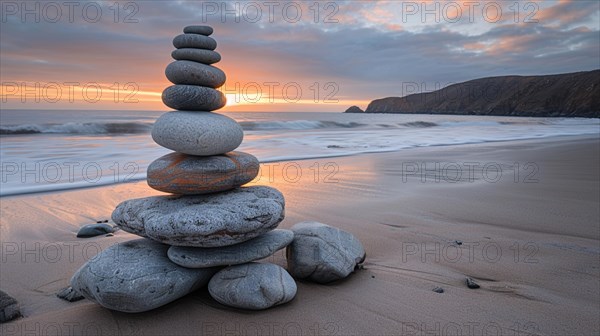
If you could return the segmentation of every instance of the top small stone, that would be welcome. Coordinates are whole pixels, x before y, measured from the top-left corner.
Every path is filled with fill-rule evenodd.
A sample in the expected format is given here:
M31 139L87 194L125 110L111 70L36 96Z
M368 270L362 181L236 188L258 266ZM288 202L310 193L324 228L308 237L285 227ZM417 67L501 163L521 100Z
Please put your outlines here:
M199 35L210 36L213 32L213 28L209 26L196 25L192 25L190 26L186 26L183 30L184 33L201 34Z

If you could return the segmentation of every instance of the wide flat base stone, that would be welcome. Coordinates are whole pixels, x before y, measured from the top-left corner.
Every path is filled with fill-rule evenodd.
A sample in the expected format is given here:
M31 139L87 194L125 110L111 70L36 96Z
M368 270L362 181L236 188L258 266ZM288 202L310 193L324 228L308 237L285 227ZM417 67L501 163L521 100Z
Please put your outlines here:
M284 209L285 203L283 195L276 189L264 186L243 187L220 193L189 196L158 196L127 200L118 205L112 215L113 221L125 231L155 240L167 244L176 246L213 247L229 246L249 240L274 229L284 218Z

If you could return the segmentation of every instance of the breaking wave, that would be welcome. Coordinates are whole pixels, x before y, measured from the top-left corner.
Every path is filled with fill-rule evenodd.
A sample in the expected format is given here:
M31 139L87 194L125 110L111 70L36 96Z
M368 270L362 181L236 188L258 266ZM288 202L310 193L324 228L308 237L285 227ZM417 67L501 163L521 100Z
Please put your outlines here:
M135 122L121 123L70 123L61 124L26 124L16 125L0 126L0 135L44 134L67 134L90 135L111 134L109 135L132 134L149 132L152 124L148 123L139 123Z

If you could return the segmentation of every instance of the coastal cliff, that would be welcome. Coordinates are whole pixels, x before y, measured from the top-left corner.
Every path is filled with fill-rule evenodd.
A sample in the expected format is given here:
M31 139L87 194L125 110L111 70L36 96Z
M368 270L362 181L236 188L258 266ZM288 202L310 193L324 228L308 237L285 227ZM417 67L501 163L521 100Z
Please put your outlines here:
M375 100L370 103L364 113L442 114L471 115L516 116L547 117L600 117L600 70L555 75L533 76L507 76L483 78L451 85L436 91L414 94L403 97L391 97ZM360 113L358 109L353 107L345 112L352 113Z

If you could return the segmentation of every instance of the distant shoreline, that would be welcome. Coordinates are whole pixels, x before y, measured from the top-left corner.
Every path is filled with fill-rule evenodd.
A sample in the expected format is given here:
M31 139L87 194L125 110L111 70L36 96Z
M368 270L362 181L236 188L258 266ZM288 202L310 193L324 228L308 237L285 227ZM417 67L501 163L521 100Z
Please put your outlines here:
M402 97L389 97L373 100L364 111L356 106L349 107L344 113L379 113L402 114L463 115L525 117L561 117L600 118L600 70L596 70L555 75L533 76L505 76L482 78L447 86L439 90L412 94ZM416 93L420 88L416 85L413 89Z

